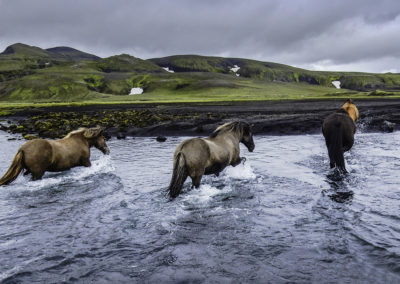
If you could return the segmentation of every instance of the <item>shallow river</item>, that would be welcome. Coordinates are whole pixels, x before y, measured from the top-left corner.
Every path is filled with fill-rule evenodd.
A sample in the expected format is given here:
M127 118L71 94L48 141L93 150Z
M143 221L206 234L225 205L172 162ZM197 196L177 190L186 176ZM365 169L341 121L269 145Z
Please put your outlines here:
M322 135L285 136L255 136L256 150L251 154L242 146L242 155L247 157L246 164L225 170L220 177L205 177L200 188L191 190L188 180L182 195L170 202L165 193L171 175L173 149L184 137L174 137L161 144L150 138L140 138L108 141L112 154L106 157L93 148L91 168L77 168L61 173L47 173L42 180L33 182L21 175L12 185L0 188L0 283L51 283L70 282L117 283L121 282L158 283L179 282L188 283L265 282L280 283L285 282L400 283L400 132L388 134L356 134L356 142L352 150L345 155L349 174L342 178L330 170ZM9 134L0 131L0 175L5 172L22 141L8 141Z

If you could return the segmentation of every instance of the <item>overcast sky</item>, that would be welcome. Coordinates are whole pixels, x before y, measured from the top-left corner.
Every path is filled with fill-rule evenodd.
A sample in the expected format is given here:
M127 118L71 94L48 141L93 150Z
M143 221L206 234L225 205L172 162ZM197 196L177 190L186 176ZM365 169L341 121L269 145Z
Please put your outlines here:
M394 0L213 0L23 0L0 0L0 50L4 50L8 45L19 42L46 48L63 45L72 47L104 57L124 53L145 59L149 58L180 54L193 54L247 58L282 63L313 70L336 70L378 72L400 72L400 0Z

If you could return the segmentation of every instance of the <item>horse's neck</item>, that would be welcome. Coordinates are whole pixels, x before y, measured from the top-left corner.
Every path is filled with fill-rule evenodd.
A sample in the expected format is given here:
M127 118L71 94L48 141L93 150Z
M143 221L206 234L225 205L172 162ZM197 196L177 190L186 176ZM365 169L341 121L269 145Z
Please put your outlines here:
M357 119L357 111L353 108L346 108L348 109L342 108L342 110L344 110L350 117L353 121L354 123Z
M216 141L225 141L229 140L234 143L232 144L239 145L240 141L240 138L238 136L231 132L227 132L222 134L221 134L213 138Z
M354 108L351 110L351 114L349 114L351 118L352 118L355 123L358 118L359 113L358 115L358 109Z
M92 147L91 146L89 141L81 134L75 134L63 139L66 143L75 142L80 143L78 144L84 145L88 148Z

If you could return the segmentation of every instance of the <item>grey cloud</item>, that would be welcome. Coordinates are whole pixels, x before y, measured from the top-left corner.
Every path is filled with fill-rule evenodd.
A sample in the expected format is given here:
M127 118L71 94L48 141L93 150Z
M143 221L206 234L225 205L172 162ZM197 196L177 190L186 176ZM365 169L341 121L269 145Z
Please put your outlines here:
M74 1L60 0L0 0L0 49L14 42L21 42L42 47L50 47L58 45L67 45L103 56L125 53L144 58L181 54L220 55L251 58L307 67L324 62L329 62L333 65L326 64L327 69L331 66L354 66L369 69L360 71L379 71L399 68L383 58L399 59L400 4L397 0L385 0L381 1L367 0L345 1L294 0L288 1L271 0L267 1L212 0L159 0L139 1L117 0L113 1L99 0ZM376 62L380 57L386 66L379 65L379 70L361 62Z

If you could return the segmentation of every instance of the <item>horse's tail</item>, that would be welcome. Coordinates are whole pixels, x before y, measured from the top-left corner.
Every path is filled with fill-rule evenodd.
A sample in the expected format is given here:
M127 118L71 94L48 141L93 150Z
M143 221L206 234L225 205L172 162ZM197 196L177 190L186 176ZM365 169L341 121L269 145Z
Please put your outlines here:
M344 156L343 143L342 123L338 122L334 124L334 133L331 133L331 140L328 149L329 156L331 163L334 163L340 172L347 173L345 166Z
M19 150L15 156L13 161L11 165L8 170L0 180L0 186L2 185L6 185L10 183L16 179L24 167L23 162L23 160L24 156L23 151Z
M173 172L171 181L168 190L170 197L174 198L178 196L186 179L188 176L188 172L187 170L185 157L183 153L179 152L176 156L175 158Z

